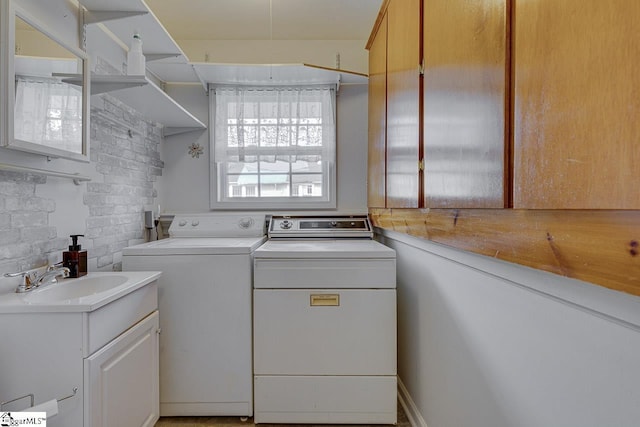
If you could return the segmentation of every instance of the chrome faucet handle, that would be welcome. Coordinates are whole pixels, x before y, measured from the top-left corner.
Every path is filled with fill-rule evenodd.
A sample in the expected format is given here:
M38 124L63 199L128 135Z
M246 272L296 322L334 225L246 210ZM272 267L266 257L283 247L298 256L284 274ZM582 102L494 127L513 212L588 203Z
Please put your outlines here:
M47 271L40 275L36 275L33 281L33 287L38 287L43 284L52 283L57 283L57 278L60 277L65 278L69 277L70 273L70 269L66 267L57 267L53 266L53 268L48 268Z
M4 277L14 277L25 276L31 273L31 270L27 270L25 271L10 273L6 273L5 272Z
M34 272L31 268L31 270L21 271L22 272L6 273L5 272L4 277L18 277L22 276L23 279L16 289L16 292L19 293L27 292L33 288L34 276Z
M52 271L63 267L64 261L60 261L60 262L53 264L52 264L47 267L47 271Z

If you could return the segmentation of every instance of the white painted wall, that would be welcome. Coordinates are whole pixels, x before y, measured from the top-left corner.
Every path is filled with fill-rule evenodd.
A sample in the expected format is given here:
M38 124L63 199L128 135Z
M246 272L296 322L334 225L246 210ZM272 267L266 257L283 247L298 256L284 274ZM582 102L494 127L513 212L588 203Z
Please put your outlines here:
M473 254L463 252L397 233L386 232L385 243L397 250L398 286L399 376L428 427L541 427L636 426L640 419L640 366L637 361L640 353L640 298L605 289L601 287Z
M367 174L367 112L368 90L366 85L342 85L337 95L337 173L338 189L337 210L341 212L367 212L366 178ZM195 131L165 138L163 157L165 163L160 194L160 201L163 213L189 213L209 211L209 131ZM168 85L167 93L204 123L208 123L208 96L201 85ZM192 158L188 152L189 146L194 143L200 144L206 151L198 158Z

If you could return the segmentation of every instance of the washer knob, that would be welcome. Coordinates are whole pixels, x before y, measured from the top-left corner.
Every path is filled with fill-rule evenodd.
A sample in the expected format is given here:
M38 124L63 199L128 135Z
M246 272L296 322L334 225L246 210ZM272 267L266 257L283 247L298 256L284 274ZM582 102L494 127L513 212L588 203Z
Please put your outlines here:
M247 229L251 227L254 223L254 222L253 218L249 217L245 217L240 219L238 225L241 227L239 228Z
M178 225L181 227L185 226L187 223L187 221L183 220L181 220Z
M280 223L280 228L283 229L290 229L292 227L292 223L290 221L286 220L285 220Z
M199 221L197 220L193 220L195 221L192 221L191 225L194 227L198 226L199 225Z

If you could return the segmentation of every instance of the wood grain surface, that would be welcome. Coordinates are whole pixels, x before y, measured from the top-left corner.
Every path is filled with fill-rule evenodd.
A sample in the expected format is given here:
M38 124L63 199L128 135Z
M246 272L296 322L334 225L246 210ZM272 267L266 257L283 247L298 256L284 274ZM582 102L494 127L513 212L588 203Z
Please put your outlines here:
M388 24L387 51L387 132L386 195L387 207L418 207L421 199L419 182L421 173L419 169L420 139L420 75L419 71L420 57L421 0L391 0L387 8Z
M368 122L368 207L386 207L386 78L387 42L387 19L385 13L377 27L377 31L370 45L369 50Z
M466 0L424 0L424 39L423 43L425 67L424 82L424 155L425 167L424 178L425 206L435 208L503 208L505 204L505 136L508 114L506 59L507 28L506 1Z
M423 238L460 249L504 260L604 286L608 288L640 296L640 211L576 210L559 211L555 210L467 209L370 209L369 213L375 226Z
M514 0L514 207L536 209L640 209L640 194L638 190L640 155L640 72L640 24L640 2L631 0L584 1L580 0Z

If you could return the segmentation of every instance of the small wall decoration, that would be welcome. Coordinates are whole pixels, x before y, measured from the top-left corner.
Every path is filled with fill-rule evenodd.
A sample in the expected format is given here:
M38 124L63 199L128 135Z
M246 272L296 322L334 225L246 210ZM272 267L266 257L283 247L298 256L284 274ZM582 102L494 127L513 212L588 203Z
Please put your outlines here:
M197 143L194 143L189 146L189 153L192 157L193 158L199 158L202 153L203 155L204 149L201 145Z

